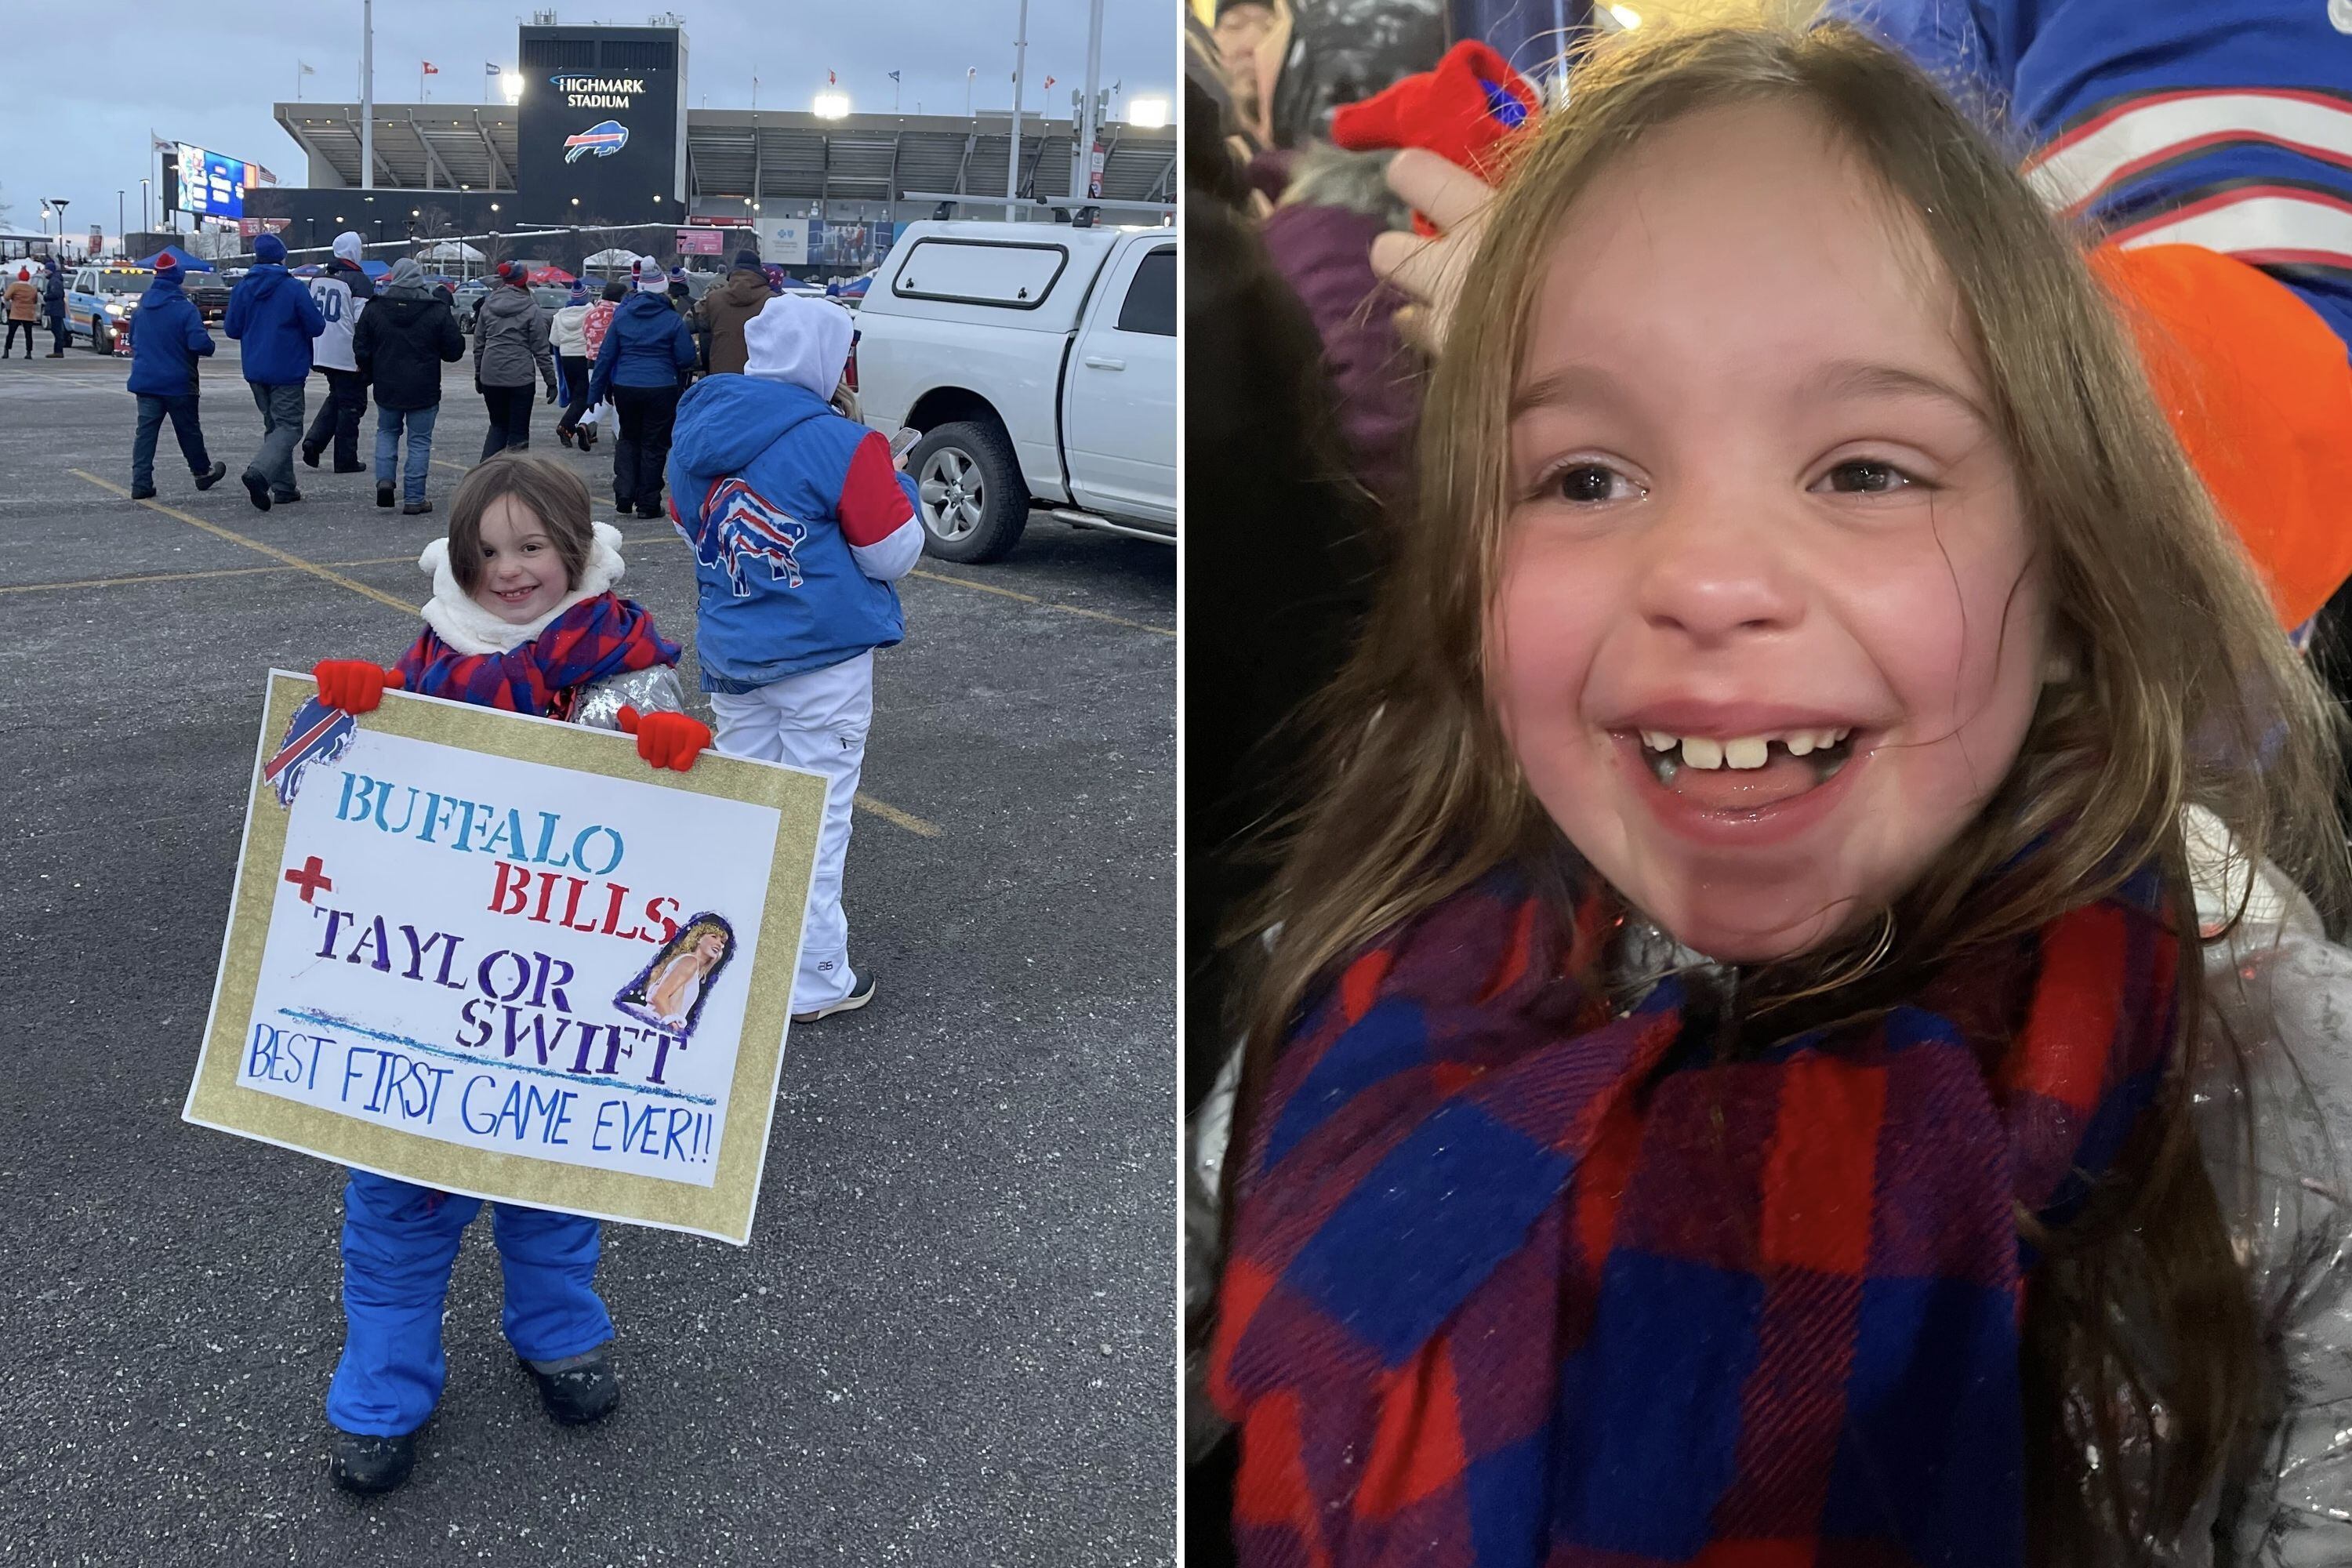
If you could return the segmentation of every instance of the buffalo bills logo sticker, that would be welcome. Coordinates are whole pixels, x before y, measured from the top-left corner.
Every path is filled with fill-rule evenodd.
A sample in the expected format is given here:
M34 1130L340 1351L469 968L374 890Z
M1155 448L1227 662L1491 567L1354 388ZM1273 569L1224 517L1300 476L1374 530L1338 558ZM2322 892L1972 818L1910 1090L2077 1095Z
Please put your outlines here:
M305 773L312 765L331 762L346 749L358 729L352 715L328 706L313 696L296 710L279 749L263 767L264 779L272 786L281 805L290 806Z

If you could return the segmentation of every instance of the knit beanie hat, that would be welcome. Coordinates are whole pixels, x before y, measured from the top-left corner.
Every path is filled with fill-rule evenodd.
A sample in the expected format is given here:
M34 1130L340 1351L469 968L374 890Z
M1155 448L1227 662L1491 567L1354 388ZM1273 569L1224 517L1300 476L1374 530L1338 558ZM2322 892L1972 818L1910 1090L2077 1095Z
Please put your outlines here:
M626 297L627 287L618 279L607 281L602 291L602 299L610 302L619 302Z
M669 280L666 275L657 268L650 268L641 271L636 277L635 287L641 291L661 294L667 294Z
M356 266L362 261L362 237L355 232L347 231L336 236L332 242L332 252L334 256Z
M738 270L758 271L761 269L761 260L757 252L749 248L737 252L733 258L733 268Z
M167 251L159 255L155 261L153 269L158 279L178 276L180 268L176 258Z
M18 281L30 281L30 276L28 268L20 268L17 277Z
M572 305L585 304L587 298L587 290L584 281L576 279L570 286L569 303Z
M276 235L266 233L255 238L254 254L257 262L264 264L282 264L286 258L287 253L285 245Z

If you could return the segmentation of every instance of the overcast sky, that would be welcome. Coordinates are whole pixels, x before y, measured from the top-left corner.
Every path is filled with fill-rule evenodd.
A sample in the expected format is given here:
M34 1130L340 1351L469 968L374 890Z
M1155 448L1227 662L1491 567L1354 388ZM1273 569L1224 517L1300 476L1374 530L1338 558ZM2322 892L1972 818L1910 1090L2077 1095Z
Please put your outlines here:
M149 132L267 165L288 185L306 183L308 158L271 117L272 103L295 98L299 62L316 69L299 84L308 100L350 101L358 90L362 0L309 0L287 6L251 0L208 0L195 5L134 5L98 29L94 49L68 45L67 10L18 33L8 51L5 108L0 106L0 196L10 229L42 227L39 198L66 196L68 232L85 236L92 221L115 233L118 189L131 226L139 227L140 177L152 174ZM978 68L977 108L1003 112L1011 99L1018 0L739 0L677 7L688 35L689 108L750 108L756 68L761 107L806 109L832 69L856 112L888 111L894 102L888 71L900 70L899 105L906 112L963 112L967 68ZM514 66L518 25L531 16L469 0L388 0L374 6L376 95L382 102L415 101L423 59L441 69L426 81L431 101L480 103L488 63ZM1122 96L1176 97L1180 0L1106 0L1101 84L1123 83ZM1055 77L1051 107L1064 116L1086 72L1087 0L1029 0L1026 109L1045 104L1044 78ZM650 9L558 5L560 21L643 25Z

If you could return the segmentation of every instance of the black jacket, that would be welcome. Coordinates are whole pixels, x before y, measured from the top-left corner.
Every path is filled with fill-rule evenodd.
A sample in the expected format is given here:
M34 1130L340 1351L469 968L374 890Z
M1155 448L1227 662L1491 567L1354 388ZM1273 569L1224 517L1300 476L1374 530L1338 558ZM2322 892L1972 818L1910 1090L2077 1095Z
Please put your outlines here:
M442 363L456 363L465 356L465 340L450 306L438 291L424 294L397 289L378 291L360 318L353 338L353 352L359 373L373 384L377 404L387 408L408 410L437 405L441 399Z
M68 313L65 275L61 269L53 265L47 268L44 284L44 310L47 315L61 317Z

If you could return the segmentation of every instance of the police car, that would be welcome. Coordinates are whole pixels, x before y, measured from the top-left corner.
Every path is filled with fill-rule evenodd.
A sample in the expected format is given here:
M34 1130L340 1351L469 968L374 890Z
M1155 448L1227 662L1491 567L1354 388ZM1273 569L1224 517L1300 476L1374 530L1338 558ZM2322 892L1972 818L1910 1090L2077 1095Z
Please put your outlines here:
M84 265L72 273L68 279L67 309L69 331L76 340L87 338L89 346L98 353L110 354L128 342L128 325L141 297L154 280L152 269L114 265Z

